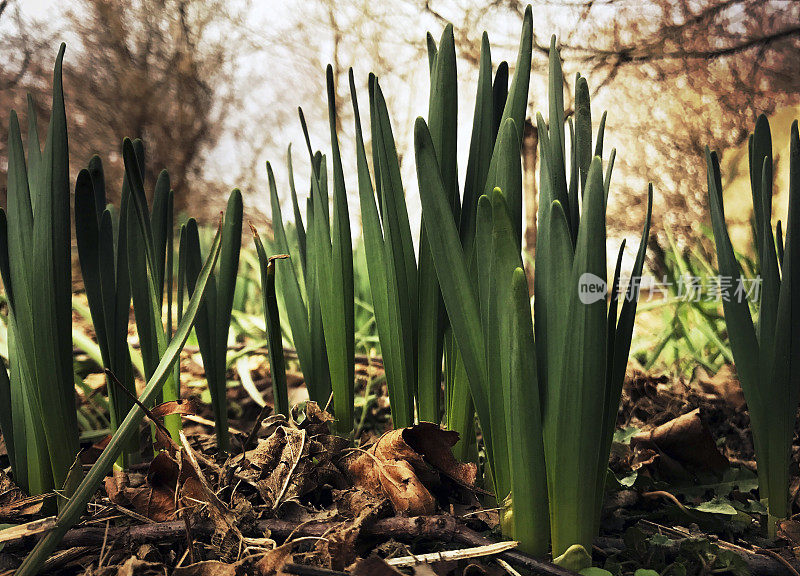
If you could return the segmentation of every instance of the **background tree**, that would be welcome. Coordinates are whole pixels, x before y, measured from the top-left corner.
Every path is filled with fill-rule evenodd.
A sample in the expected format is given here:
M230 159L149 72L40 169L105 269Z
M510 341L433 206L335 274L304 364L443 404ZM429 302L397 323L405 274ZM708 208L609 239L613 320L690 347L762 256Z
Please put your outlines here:
M611 218L624 231L635 218L630 212L633 205L643 212L646 181L655 182L660 216L653 219L656 232L667 225L681 239L701 235L700 224L706 221L704 145L728 151L742 145L759 114L797 106L800 101L800 76L796 70L800 54L800 3L789 0L646 0L642 2L550 0L537 4L534 75L540 78L532 81L532 110L545 111L546 61L551 33L558 34L560 53L564 60L566 93L572 91L572 79L577 71L588 76L596 122L602 109L609 109L609 145L619 148L615 180L616 193ZM419 0L419 5L442 22L454 20L464 61L475 63L479 48L474 31L509 14L521 16L527 1L497 0L460 10L449 3ZM527 193L528 245L535 236L535 179L529 175ZM534 126L527 126L528 148L538 143ZM535 156L528 151L528 169L535 169Z
M437 37L446 21L454 22L458 52L461 170L465 168L481 34L485 28L492 39L494 65L505 59L512 65L525 0L458 2L451 0L402 0L390 3L361 0L287 0L267 4L243 0L76 0L65 22L25 23L19 16L19 0L10 0L0 20L0 106L23 109L26 89L35 94L48 85L52 55L61 37L75 38L68 51L66 77L75 162L84 163L92 152L101 152L115 176L120 174L119 142L124 135L143 136L148 144L150 169L169 168L179 199L200 194L212 199L236 184L245 190L251 206L266 208L264 161L272 159L281 192L287 191L284 159L288 142L294 142L298 186L306 186L307 164L295 106L303 105L315 148L328 148L323 70L331 62L337 79L340 134L349 189L354 189L352 120L346 74L352 64L360 91L366 92L367 73L378 73L388 101L401 159L412 158L412 119L426 114L428 73L424 34L429 30ZM610 216L614 229L632 234L641 211L646 182L652 179L658 192L654 228L669 226L679 237L698 238L706 215L703 146L738 153L757 113L782 113L798 105L800 76L796 72L800 48L800 1L786 0L540 0L535 9L535 48L529 117L546 109L546 63L550 34L557 34L565 71L565 92L569 101L575 71L588 75L597 122L603 109L609 109L609 145L619 148ZM530 123L525 133L527 245L535 239L537 134ZM403 175L413 213L417 206L412 162L403 162ZM0 131L0 158L5 158L4 127Z
M42 102L48 105L43 95L48 91L52 78L52 61L55 57L55 49L50 56L49 68L43 65L40 57L47 47L53 45L51 31L42 22L25 20L17 3L4 0L0 4L0 72L0 108L3 112L0 121L0 200L5 207L6 202L6 188L8 129L8 112L13 108L24 117L26 106L26 92L42 97L34 99L40 107ZM49 116L49 111L39 110L40 119L44 111L44 122Z
M101 154L110 182L121 182L123 168L120 148L123 137L143 137L147 153L147 176L152 182L162 168L169 170L178 210L192 197L193 215L203 206L195 201L200 197L226 193L213 174L204 167L234 112L241 106L242 94L235 83L239 60L252 46L247 39L246 18L248 3L232 4L224 0L77 0L58 39L74 37L78 42L70 42L64 70L70 128L71 159L74 173L95 153ZM18 23L1 41L0 53L4 54L0 83L12 86L3 90L2 108L24 109L24 90L35 94L49 84L49 67L57 46L55 33L37 41L19 14L19 6L8 4ZM47 121L48 110L42 110L42 123ZM0 137L5 143L5 132Z
M115 147L126 136L142 137L146 144L148 176L152 180L163 167L169 170L178 208L192 198L193 213L197 212L196 194L227 192L215 188L202 167L219 139L228 117L239 104L241 95L234 85L238 57L246 46L242 39L243 8L233 9L226 0L80 0L78 7L69 12L69 28L80 41L80 56L72 59L67 75L73 118L73 141L77 146L77 158L88 158L95 152L117 151ZM122 155L113 154L108 159L110 169L121 177L111 181L121 181Z

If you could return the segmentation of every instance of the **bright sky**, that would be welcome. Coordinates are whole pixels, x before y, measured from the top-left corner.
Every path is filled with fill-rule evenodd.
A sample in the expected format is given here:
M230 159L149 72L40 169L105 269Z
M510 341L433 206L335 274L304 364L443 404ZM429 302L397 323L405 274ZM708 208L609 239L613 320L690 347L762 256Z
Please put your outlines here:
M413 117L427 111L427 62L422 59L409 84L425 87L389 104L399 151L404 158L413 159L412 137ZM232 133L222 137L215 150L208 158L207 169L213 173L218 173L227 186L243 186L244 182L230 181L230 168L242 162L242 145ZM495 21L484 23L490 30L493 46L493 58L498 64L502 57L514 61L521 19L514 18L506 22ZM303 0L253 0L251 25L256 29L269 30L271 22L281 22L287 10L303 9ZM17 0L25 16L49 21L57 26L75 0ZM296 116L290 116L287 126L273 126L268 129L283 132L281 137L293 142L296 155L295 167L297 180L303 183L306 170L304 159L302 136ZM413 161L402 163L403 181L406 190L411 224L416 236L421 216ZM465 84L459 92L459 119L463 125L460 136L469 133L472 117L474 85L474 78L465 76ZM266 102L283 105L285 99L270 97L270 92L282 83L276 78L262 89L256 89L244 82L242 88L252 92L252 97L248 96L246 106L264 106ZM285 149L281 149L276 157L271 157L287 217L292 217L284 161ZM242 188L250 202L268 214L265 170L250 189ZM257 68L272 68L278 75L287 73L285 69L278 70L270 60L276 55L268 53L261 56L264 60L255 63ZM469 137L461 137L459 165L463 181ZM352 194L349 199L351 214L356 215L360 212L357 194ZM382 85L388 95L407 86L393 86L387 78ZM353 171L347 170L346 178L349 190L357 189ZM320 68L318 78L320 94L324 94L324 70ZM325 38L319 38L318 48L322 53L330 49ZM302 104L308 113L312 102L292 102L291 109ZM441 31L440 23L433 23L431 30L437 39ZM536 20L539 25L549 30L554 22ZM362 115L367 97L362 89ZM314 145L327 148L327 141L318 141ZM382 0L374 6L389 6L388 0ZM419 31L420 42L424 42L424 28ZM357 74L366 74L367 70L356 67ZM255 64L248 60L243 67L248 68ZM347 66L358 63L347 61L341 64ZM420 18L420 26L429 20ZM556 20L564 20L564 12ZM544 10L539 13L543 15L551 12Z
M22 0L20 3L23 13L28 16L38 18L58 16L63 13L65 6L65 2L61 2L52 0Z

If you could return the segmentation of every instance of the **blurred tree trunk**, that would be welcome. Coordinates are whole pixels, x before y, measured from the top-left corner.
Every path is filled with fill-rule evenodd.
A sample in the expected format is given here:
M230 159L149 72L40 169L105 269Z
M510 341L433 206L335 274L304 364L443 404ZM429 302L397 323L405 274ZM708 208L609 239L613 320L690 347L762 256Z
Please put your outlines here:
M533 256L535 252L537 228L538 194L538 189L536 178L539 139L537 129L530 120L526 118L524 126L522 145L523 179L524 200L525 206L524 237L524 247L529 256Z

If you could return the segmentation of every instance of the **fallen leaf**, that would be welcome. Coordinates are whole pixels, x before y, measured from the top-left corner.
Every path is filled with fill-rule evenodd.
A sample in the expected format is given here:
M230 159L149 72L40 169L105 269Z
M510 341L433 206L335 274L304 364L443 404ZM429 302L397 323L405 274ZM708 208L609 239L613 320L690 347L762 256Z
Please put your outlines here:
M180 487L179 498L181 507L191 511L208 501L207 493L194 467L188 464L182 465L169 452L161 451L154 457L149 466L146 483L136 487L129 486L125 475L107 476L104 482L105 488L111 502L132 510L156 522L162 522L175 519L177 511L175 490Z
M634 452L634 461L632 468L636 470L647 464L656 463L660 474L668 478L683 479L692 477L694 473L706 471L721 475L729 466L729 462L720 452L708 427L702 420L700 410L696 409L671 420L647 432L638 434L631 439L631 446Z
M261 472L255 480L255 485L265 503L274 510L285 496L292 476L304 452L306 440L306 431L285 427L281 427L265 441L260 442L252 454L248 454L247 458L255 468Z
M402 573L390 566L382 559L374 555L370 556L357 562L351 571L354 576L400 576Z
M360 507L353 520L340 523L337 527L329 532L324 540L320 540L315 547L325 558L329 559L330 566L335 570L343 570L357 559L355 545L361 530L364 524L376 518L383 508L384 499L375 499L364 493L358 494L358 491L351 491L340 499L340 502L347 502L352 507L358 503Z
M377 495L365 491L360 489L348 489L350 490L334 491L333 495L338 514L345 518L354 519L358 517L367 508L376 509L383 507L384 503L388 504L386 498L383 494Z
M467 463L460 462L453 456L452 449L459 440L458 432L443 429L434 423L421 422L417 425L402 429L402 437L412 449L423 456L426 461L441 472L465 486L474 486L477 475L477 465L471 462Z
M164 565L160 563L153 563L140 560L134 556L131 557L118 567L116 576L162 576L164 573Z
M310 435L323 434L330 434L329 423L336 420L331 414L319 407L316 402L311 401L306 403L304 413L306 418L300 423L300 427L305 428Z
M377 442L350 464L349 469L356 486L378 496L381 492L388 497L397 513L411 516L432 514L435 509L435 500L414 471L414 463L418 466L424 465L424 459L407 445L402 436L403 429L389 431L379 438Z
M277 426L268 438L260 440L255 448L246 452L243 467L235 473L256 488L265 504L274 510L280 508L284 503L297 500L301 497L316 490L321 485L328 484L336 488L344 488L348 483L335 463L342 450L348 446L347 439L327 434L327 424L325 424L325 434L312 434L308 431L314 427L295 427L284 419L282 424ZM237 467L240 461L236 459Z
M132 510L148 518L157 522L172 520L176 510L174 499L174 490L163 485L147 485L135 488L118 484L114 478L110 476L105 478L105 488L111 502Z
M794 547L800 546L800 522L791 519L778 522L778 531L777 536L784 539Z
M703 394L723 399L733 407L737 411L744 409L746 402L738 379L732 366L725 364L712 376L702 367L698 367L695 372L692 384L696 389Z
M422 423L415 426L391 431L380 437L366 452L362 452L348 467L356 486L375 495L383 494L388 497L397 513L411 516L432 514L435 509L435 500L422 478L430 477L431 470L441 473L466 486L473 486L478 469L474 465L460 463L453 457L451 449L458 440L458 433L443 430L435 424Z
M185 567L174 568L173 576L236 576L238 572L236 564L231 564L210 560L195 563Z
M293 561L292 549L293 545L290 541L267 552L254 566L255 573L259 576L278 576L284 573L282 569L284 565Z
M162 419L166 416L175 414L184 415L196 415L200 413L202 409L200 403L194 398L187 398L178 400L165 402L156 406L151 410L151 414L156 417Z
M36 515L40 513L46 495L42 496L28 497L22 491L12 480L9 474L0 469L0 516L3 520L8 521L32 515Z

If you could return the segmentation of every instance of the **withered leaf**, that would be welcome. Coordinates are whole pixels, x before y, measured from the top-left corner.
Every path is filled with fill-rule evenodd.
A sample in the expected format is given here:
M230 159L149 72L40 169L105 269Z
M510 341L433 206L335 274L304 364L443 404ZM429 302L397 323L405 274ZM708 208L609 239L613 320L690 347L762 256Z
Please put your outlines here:
M700 410L696 409L667 422L650 431L635 435L630 442L639 468L646 463L657 462L660 473L672 478L688 478L695 472L706 471L719 474L728 468L729 462L720 452L708 427L702 420Z
M245 453L245 467L236 474L256 488L264 502L272 509L276 509L286 502L292 501L317 489L320 485L327 484L337 487L346 486L346 481L338 467L334 464L334 460L347 444L345 439L327 434L311 435L306 428L297 428L287 424L278 427L268 438L260 440L256 448Z
M164 566L160 563L153 563L140 560L134 556L132 556L122 564L118 569L115 576L162 576L164 573Z
M412 449L423 456L426 461L441 472L465 486L473 486L477 476L477 464L460 462L453 456L452 448L459 440L458 432L443 429L438 425L427 422L420 422L419 424L403 429L402 434L403 438Z
M424 480L430 477L430 471L436 470L466 486L474 484L477 470L474 464L461 464L453 457L451 449L458 439L458 433L446 431L432 423L422 423L415 426L391 431L380 437L377 442L350 464L349 470L357 486L373 494L383 493L389 498L396 512L405 515L431 515L435 509L435 501Z
M403 574L392 567L379 557L371 554L370 556L357 562L351 571L354 576L397 576Z
M348 500L351 506L360 503L361 505L352 521L346 521L341 523L327 534L326 539L318 542L316 549L323 552L324 556L329 558L331 567L336 570L342 570L356 560L356 553L355 546L361 530L364 524L376 518L383 507L383 500L372 498L368 495L358 496L358 491L351 491L342 496L341 500Z
M186 398L173 401L167 401L156 406L151 410L151 414L155 417L162 418L166 416L175 414L184 415L197 415L201 410L200 402L193 398Z
M195 563L188 566L176 568L173 572L173 576L235 576L241 572L236 564L231 564L210 560Z
M284 573L282 569L284 565L293 561L293 556L292 551L293 545L290 541L269 551L254 565L255 573L259 576L278 576Z

